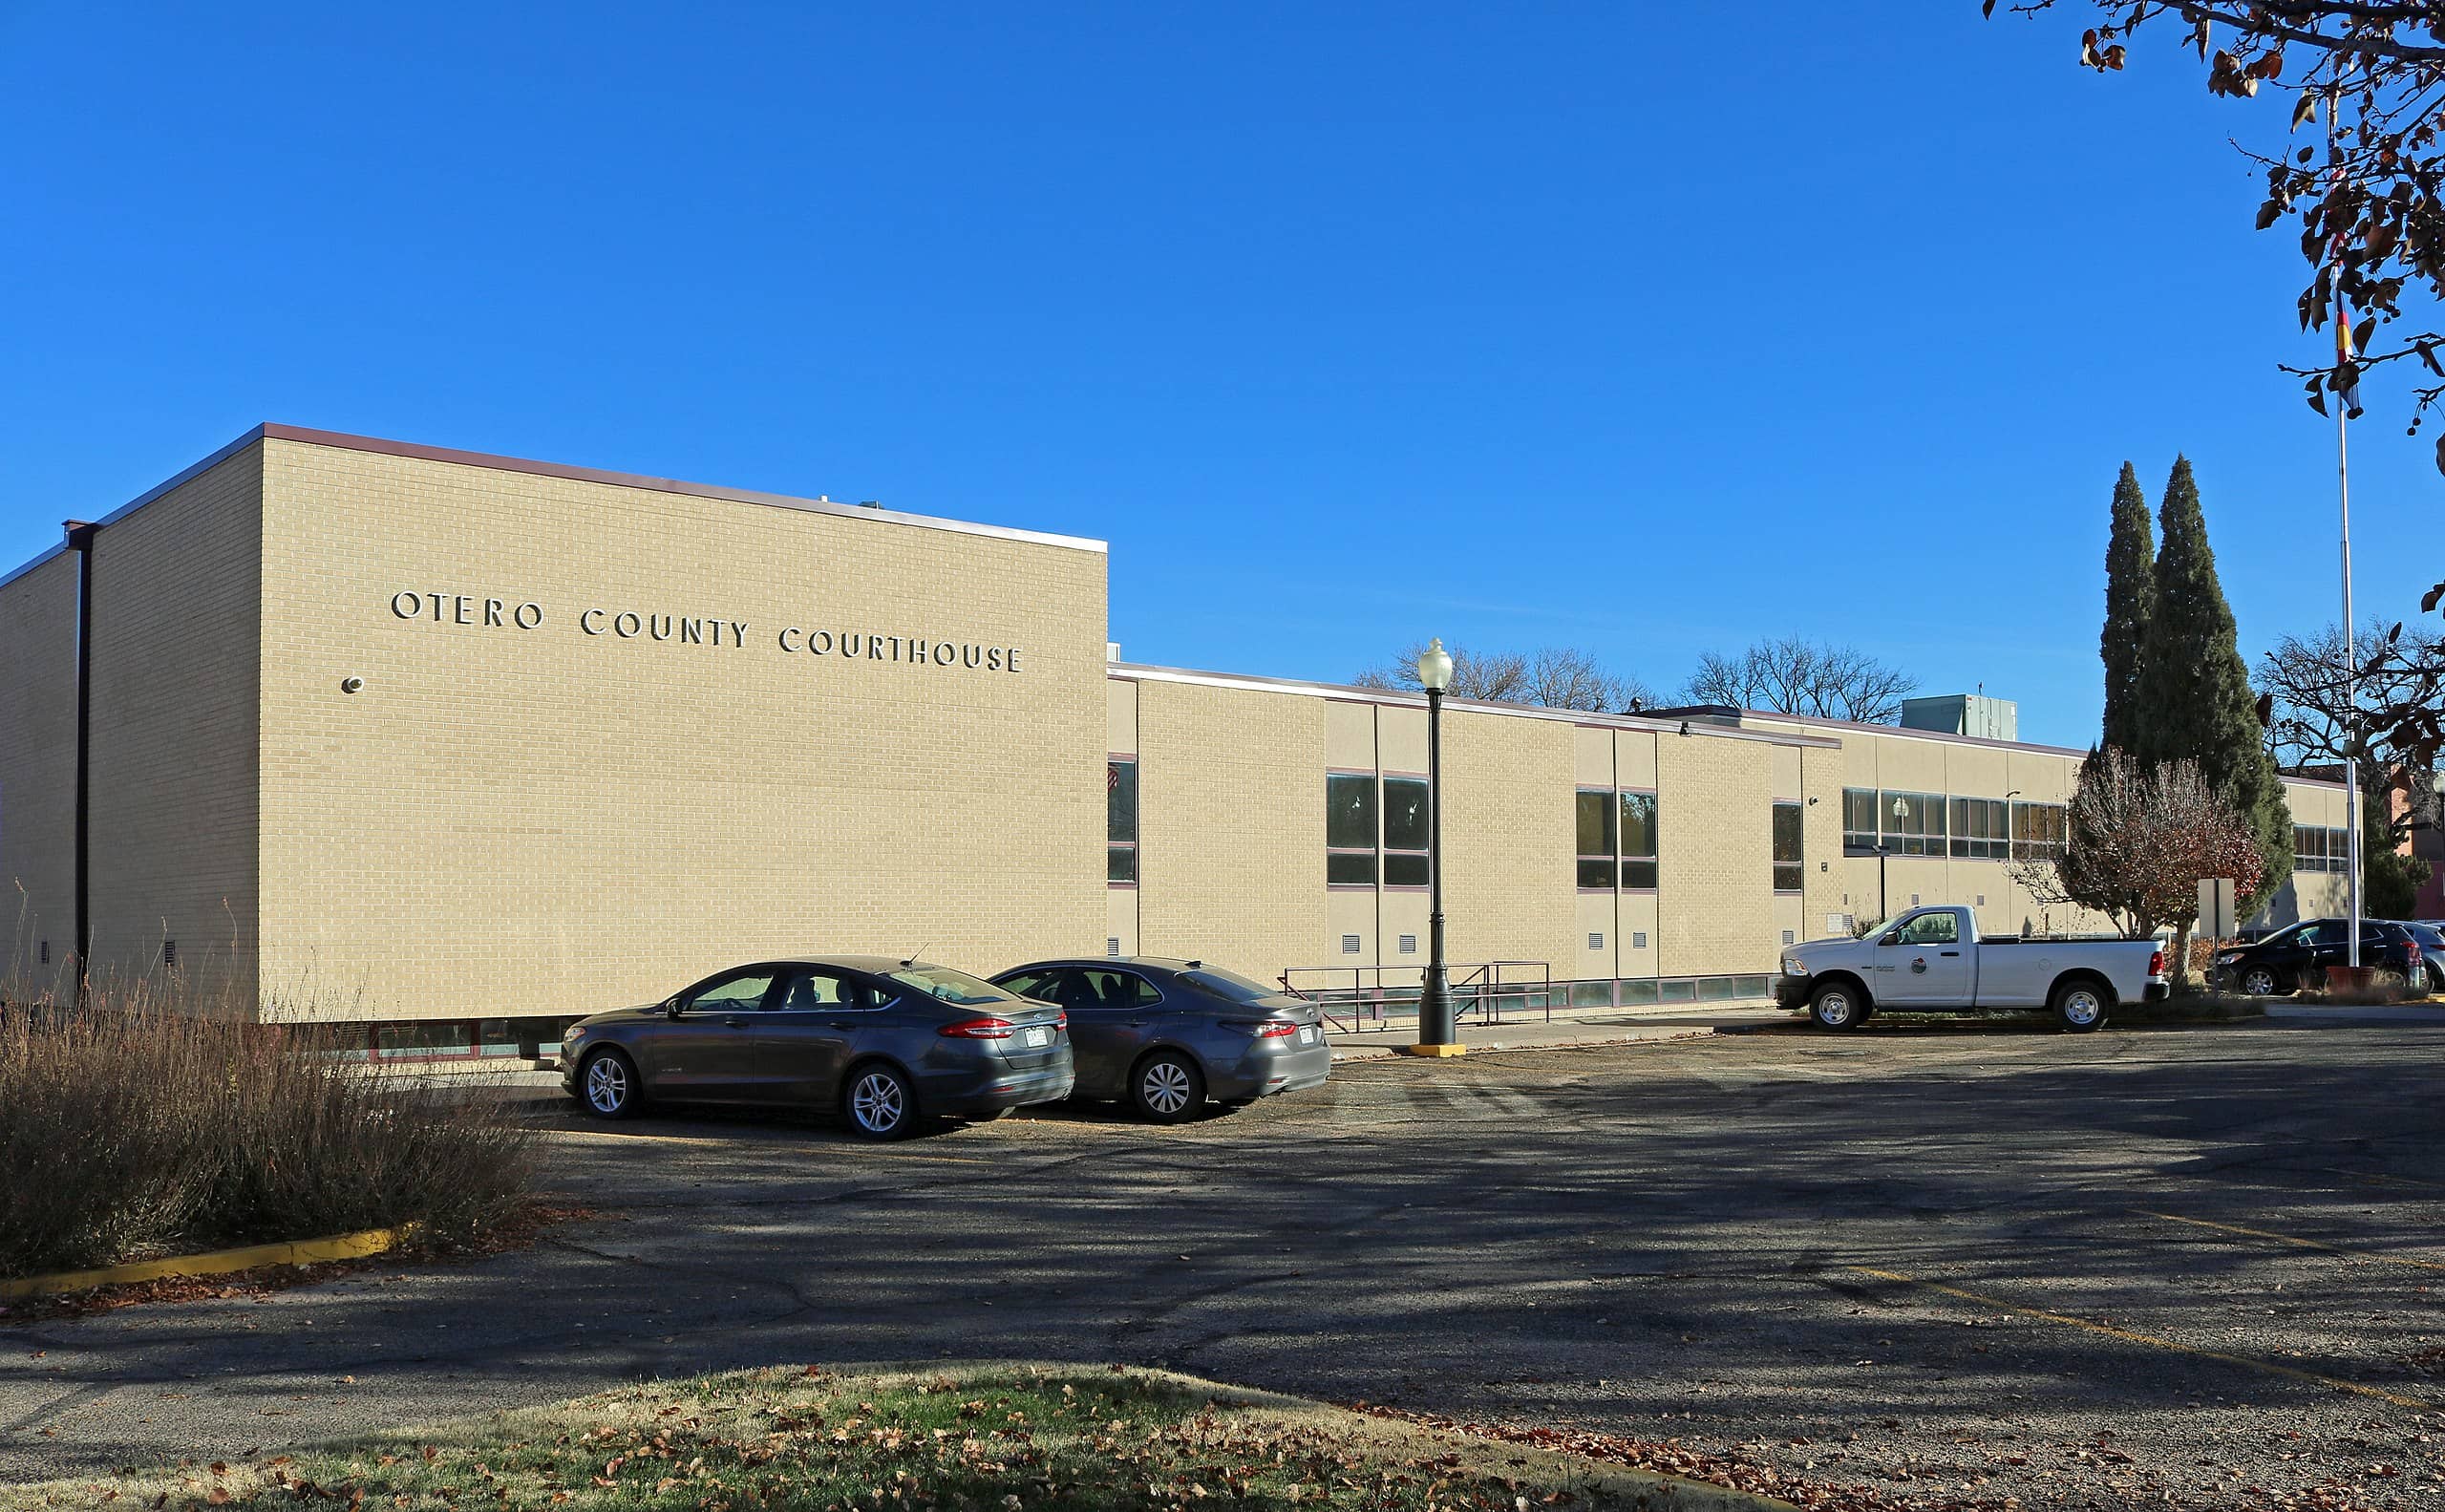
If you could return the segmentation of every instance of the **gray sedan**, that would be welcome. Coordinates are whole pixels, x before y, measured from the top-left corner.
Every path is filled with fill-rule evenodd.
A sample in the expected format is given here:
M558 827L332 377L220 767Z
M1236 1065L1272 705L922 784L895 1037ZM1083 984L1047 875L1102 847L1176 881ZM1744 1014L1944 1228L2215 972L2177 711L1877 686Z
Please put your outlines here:
M878 1139L900 1139L925 1118L991 1118L1019 1106L1061 1099L1074 1089L1073 1054L1063 1012L1018 996L962 972L920 962L848 955L759 963L715 973L656 1005L592 1015L563 1033L563 1088L591 1113L613 1119L633 1116L650 1100L778 1105L840 1111L857 1133Z
M1076 1096L1126 1101L1149 1120L1173 1124L1194 1116L1209 1097L1231 1104L1321 1085L1330 1075L1332 1053L1315 1004L1201 962L1135 958L1084 958L1035 963L1000 973L993 980L1008 990L1066 1009L1076 1059Z

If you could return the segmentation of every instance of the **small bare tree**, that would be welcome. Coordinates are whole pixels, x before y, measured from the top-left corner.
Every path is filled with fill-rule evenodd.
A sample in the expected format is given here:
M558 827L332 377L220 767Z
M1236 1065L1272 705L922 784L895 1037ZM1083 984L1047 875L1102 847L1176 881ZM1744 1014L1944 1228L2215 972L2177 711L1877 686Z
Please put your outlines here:
M1916 687L1916 679L1855 648L1812 642L1797 635L1759 641L1735 655L1705 654L1682 692L1688 702L1728 704L1735 707L1870 723L1892 723L1899 720L1903 699Z
M1652 704L1655 699L1646 684L1634 676L1608 672L1592 653L1577 649L1547 648L1529 653L1480 653L1455 645L1447 649L1455 666L1448 694L1456 698L1602 713L1624 713L1634 704ZM1353 682L1362 687L1417 691L1416 659L1424 646L1413 643L1389 663L1360 672Z
M2013 860L2009 873L2041 905L2074 905L2107 915L2126 939L2145 939L2170 925L2178 930L2174 972L2182 975L2201 879L2231 878L2238 896L2255 891L2264 868L2253 831L2245 820L2203 780L2196 764L2187 760L2146 766L2118 749L2107 748L2085 761L2070 809L2068 842L2060 855Z

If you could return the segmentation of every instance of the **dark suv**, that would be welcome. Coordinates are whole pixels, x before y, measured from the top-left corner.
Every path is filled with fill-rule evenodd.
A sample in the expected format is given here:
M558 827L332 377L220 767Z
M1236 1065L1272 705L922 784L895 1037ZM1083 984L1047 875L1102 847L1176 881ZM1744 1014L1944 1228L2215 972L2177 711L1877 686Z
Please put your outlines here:
M2275 995L2324 986L2328 967L2347 965L2349 937L2347 921L2329 918L2305 921L2279 930L2254 943L2218 951L2208 972L2211 985L2233 988L2252 995ZM2399 989L2427 985L2421 948L2412 934L2399 923L2363 920L2361 964L2374 970L2377 982Z

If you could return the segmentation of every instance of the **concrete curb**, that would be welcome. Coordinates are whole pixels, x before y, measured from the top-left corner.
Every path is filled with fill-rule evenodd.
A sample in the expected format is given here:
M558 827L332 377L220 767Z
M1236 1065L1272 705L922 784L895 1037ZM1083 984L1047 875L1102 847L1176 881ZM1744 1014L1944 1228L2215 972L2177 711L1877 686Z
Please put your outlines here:
M82 1290L97 1287L169 1278L229 1274L271 1265L292 1265L358 1258L383 1253L396 1246L406 1236L406 1230L377 1229L324 1238L275 1243L83 1270L45 1274L0 1283L0 1297L8 1299Z

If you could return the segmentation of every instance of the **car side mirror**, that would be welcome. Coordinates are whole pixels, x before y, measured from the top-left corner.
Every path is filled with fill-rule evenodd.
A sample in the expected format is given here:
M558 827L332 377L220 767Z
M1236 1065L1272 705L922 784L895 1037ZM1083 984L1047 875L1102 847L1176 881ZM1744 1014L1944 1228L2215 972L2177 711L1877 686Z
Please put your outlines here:
M1877 943L1882 947L1889 947L1899 945L1900 937L1899 931L1884 934Z
M662 1006L667 1016L676 1019L682 1013L682 1003L680 997L674 996L666 1000Z

